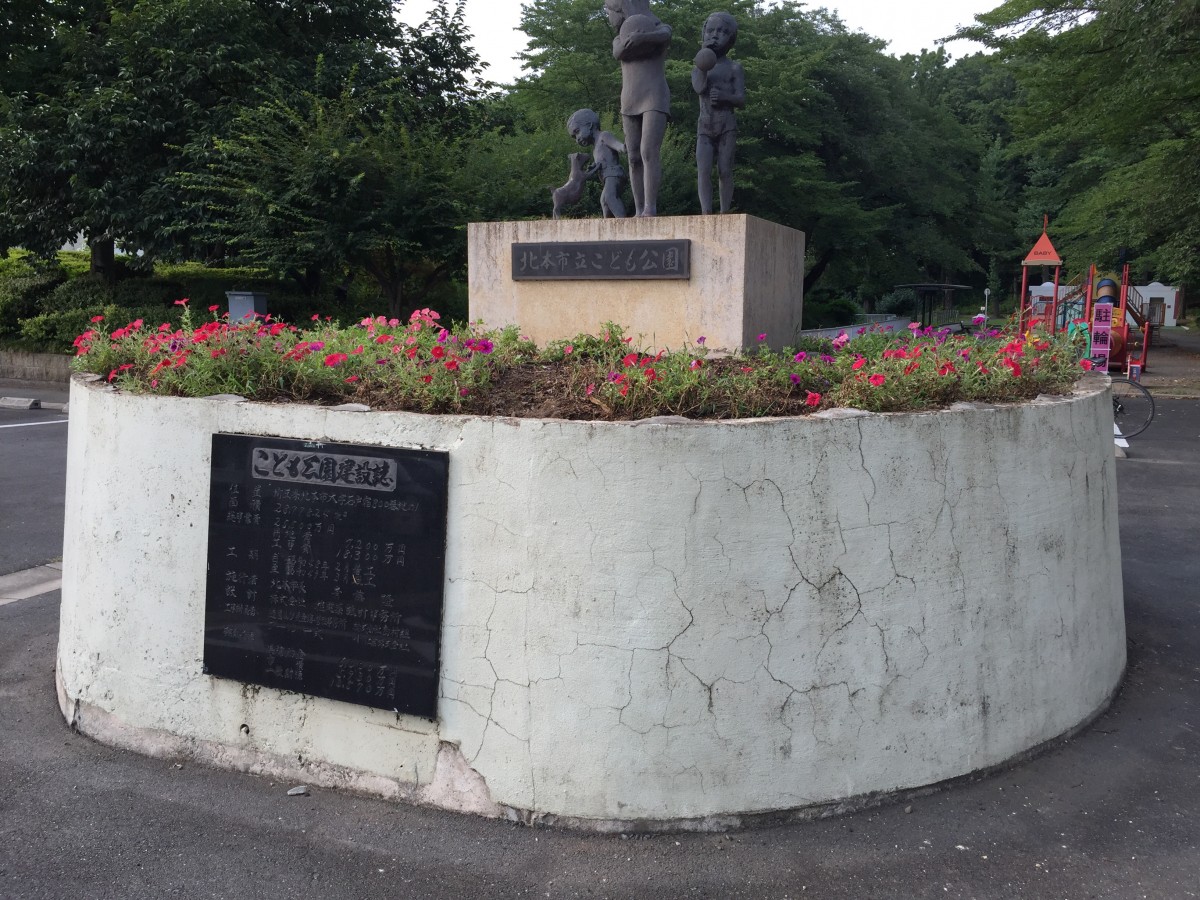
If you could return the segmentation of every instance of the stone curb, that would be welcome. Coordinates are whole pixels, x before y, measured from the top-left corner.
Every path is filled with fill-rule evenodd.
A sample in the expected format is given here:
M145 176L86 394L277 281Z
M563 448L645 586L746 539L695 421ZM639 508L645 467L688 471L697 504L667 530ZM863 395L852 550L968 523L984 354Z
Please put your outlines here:
M0 408L24 410L29 410L41 408L40 401L30 398L4 397L0 397Z
M60 589L62 582L61 563L50 563L0 577L0 606L13 602L39 596Z
M55 402L43 401L33 398L7 397L0 397L0 408L22 410L28 410L41 409L68 413L68 402Z

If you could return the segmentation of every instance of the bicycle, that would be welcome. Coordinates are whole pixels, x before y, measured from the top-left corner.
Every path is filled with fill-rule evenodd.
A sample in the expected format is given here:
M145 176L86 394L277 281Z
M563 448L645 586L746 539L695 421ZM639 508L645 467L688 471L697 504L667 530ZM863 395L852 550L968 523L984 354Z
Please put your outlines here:
M1142 433L1150 424L1155 414L1155 402L1149 391L1143 385L1124 377L1111 377L1111 384L1114 422L1123 437L1128 438Z

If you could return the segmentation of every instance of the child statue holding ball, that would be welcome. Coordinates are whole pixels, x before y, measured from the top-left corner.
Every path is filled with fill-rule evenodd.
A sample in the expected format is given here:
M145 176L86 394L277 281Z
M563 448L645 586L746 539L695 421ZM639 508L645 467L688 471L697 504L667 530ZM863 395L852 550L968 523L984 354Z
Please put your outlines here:
M702 214L712 213L712 169L715 157L719 176L720 209L723 214L730 210L733 192L733 172L736 136L736 110L745 106L745 86L744 69L740 63L728 59L727 54L736 41L738 27L735 19L727 12L715 12L708 18L703 29L702 46L695 58L691 79L692 85L700 100L696 153L698 172L698 190Z
M661 147L670 116L670 92L665 73L665 66L673 31L650 12L648 0L605 0L605 11L611 25L618 33L613 41L613 55L621 64L622 81L621 110L630 171L630 182L635 204L635 216L652 217L657 214L657 200L662 178Z

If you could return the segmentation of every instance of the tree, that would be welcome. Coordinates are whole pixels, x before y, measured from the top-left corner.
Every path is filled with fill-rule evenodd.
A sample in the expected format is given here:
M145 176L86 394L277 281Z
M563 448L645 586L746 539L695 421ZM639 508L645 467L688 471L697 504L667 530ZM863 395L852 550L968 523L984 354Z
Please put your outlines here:
M241 109L226 135L215 140L202 163L178 178L193 194L188 205L209 236L226 243L238 258L292 278L312 293L330 276L344 279L362 271L375 281L394 316L406 312L432 288L462 268L470 190L463 181L480 121L479 107L487 91L475 79L482 69L463 21L461 3L453 11L442 1L405 43L404 62L389 80L363 86L351 70L336 94L315 90L296 92L291 85L276 79L261 103ZM319 63L312 84L327 85L330 79Z
M0 26L21 42L10 45L0 90L0 241L48 255L82 231L93 245L95 266L111 278L114 241L153 255L177 252L187 235L178 222L180 199L171 179L184 164L186 148L220 131L273 75L305 88L301 72L311 72L318 52L324 52L329 70L347 72L360 63L396 60L401 32L392 15L394 0L361 0L335 3L276 0L95 0L82 4L23 2L8 13Z
M1014 118L1022 149L1058 174L1054 184L1043 191L1045 207L1057 207L1056 235L1070 259L1113 263L1122 246L1165 279L1192 281L1200 274L1200 73L1200 7L1195 0L1007 0L962 34L991 44L1010 62L1023 94Z

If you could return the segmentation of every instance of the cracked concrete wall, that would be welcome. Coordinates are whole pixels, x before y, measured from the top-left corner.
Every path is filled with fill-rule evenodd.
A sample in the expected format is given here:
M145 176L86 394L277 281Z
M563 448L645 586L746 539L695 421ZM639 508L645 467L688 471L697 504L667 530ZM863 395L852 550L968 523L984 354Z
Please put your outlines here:
M329 781L452 807L607 822L686 819L781 810L929 784L997 764L1073 728L1102 707L1122 676L1125 644L1110 407L1099 378L1072 396L1024 405L893 415L829 414L798 419L709 422L590 423L364 413L292 406L136 397L76 382L73 389L60 667L64 710L93 711L109 740L137 747L140 734L169 734L194 746L237 749L241 768L318 770ZM201 664L210 435L218 431L450 451L449 527L439 715L437 723L205 677Z

